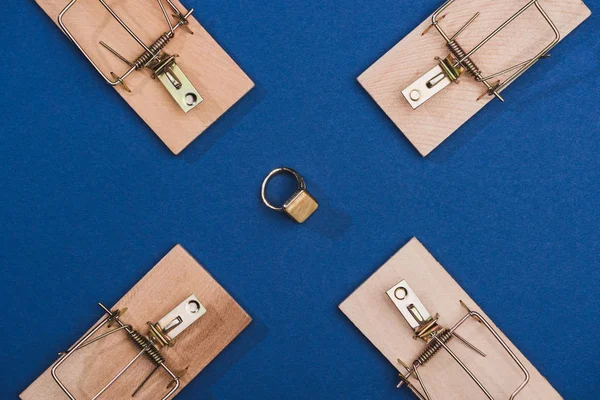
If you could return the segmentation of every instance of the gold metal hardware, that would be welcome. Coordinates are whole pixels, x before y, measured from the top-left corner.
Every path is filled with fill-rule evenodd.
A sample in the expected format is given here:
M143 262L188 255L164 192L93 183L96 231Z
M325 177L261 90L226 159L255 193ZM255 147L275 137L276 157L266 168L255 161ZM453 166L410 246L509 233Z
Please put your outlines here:
M261 196L264 204L271 209L279 212L283 212L298 223L303 223L318 209L318 202L307 192L305 182L302 176L294 170L286 167L278 168L270 172L263 182L261 192ZM298 190L280 207L273 206L267 199L266 192L267 184L272 177L281 173L290 173L295 177L298 183Z

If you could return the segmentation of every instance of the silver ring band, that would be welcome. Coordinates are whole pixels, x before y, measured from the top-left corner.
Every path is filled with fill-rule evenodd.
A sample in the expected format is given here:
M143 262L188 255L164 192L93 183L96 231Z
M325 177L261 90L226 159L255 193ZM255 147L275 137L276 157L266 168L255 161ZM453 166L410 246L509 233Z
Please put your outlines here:
M292 169L287 167L281 167L275 169L268 174L264 180L262 184L261 193L261 197L264 204L269 208L276 211L281 212L283 211L283 206L279 207L273 206L268 200L266 195L266 191L268 183L274 176L283 173L288 173L293 175L296 179L298 183L298 190L306 190L306 186L305 182L303 178L299 173Z

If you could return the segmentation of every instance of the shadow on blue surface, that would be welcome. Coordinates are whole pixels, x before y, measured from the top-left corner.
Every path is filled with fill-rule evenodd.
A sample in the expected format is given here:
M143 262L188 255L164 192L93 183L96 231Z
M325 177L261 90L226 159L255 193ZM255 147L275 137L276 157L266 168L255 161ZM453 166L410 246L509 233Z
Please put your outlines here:
M193 398L207 400L211 400L216 398L211 391L211 386L216 382L220 380L222 376L229 372L232 368L236 364L249 353L262 341L269 335L268 329L264 323L257 319L253 319L249 326L206 367L182 392L189 393L193 393Z
M255 87L234 105L193 142L178 156L190 164L194 164L216 144L221 138L227 134L235 134L232 129L241 122L245 116L251 113L255 108L267 95L267 91L255 81Z

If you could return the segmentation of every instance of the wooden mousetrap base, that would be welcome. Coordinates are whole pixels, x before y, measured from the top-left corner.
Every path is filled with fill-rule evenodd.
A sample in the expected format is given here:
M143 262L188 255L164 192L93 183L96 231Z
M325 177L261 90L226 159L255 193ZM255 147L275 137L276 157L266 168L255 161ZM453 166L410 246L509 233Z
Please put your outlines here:
M174 154L178 154L248 92L254 85L250 79L198 22L192 15L188 27L195 33L191 34L181 27L164 50L171 55L179 55L176 62L204 100L186 115L158 79L152 79L150 71L146 68L132 73L125 81L131 92L118 85L116 90L142 118ZM102 40L130 60L135 60L144 50L119 24L98 1L79 0L65 16L64 22L75 38L106 75L113 72L119 75L125 72L129 67L100 45ZM107 2L115 11L148 46L169 29L157 1L138 0L114 1ZM68 0L35 0L56 24L59 14L69 2ZM66 75L73 66L66 64L60 66L61 75ZM173 0L174 4L184 10L179 1ZM60 40L69 40L66 36L61 35ZM97 73L89 63L90 72ZM107 84L102 80L98 80L99 84ZM81 96L80 92L72 96Z
M414 332L385 292L401 281L406 280L431 314L439 313L441 325L450 328L468 312L459 304L459 299L472 309L480 313L493 327L525 366L531 375L530 381L516 399L539 400L563 399L548 382L495 325L424 247L417 239L413 239L378 270L341 304L340 308L354 324L400 372L405 372L398 359L410 365L425 348L424 341L413 340ZM473 320L466 323L456 332L486 353L487 357L482 357L455 339L448 345L484 384L495 399L507 399L523 380L523 374L514 362L484 326ZM485 397L477 386L448 354L442 351L419 370L433 399L481 399ZM416 380L412 383L420 388Z
M445 41L435 28L422 35L431 24L431 17L429 17L360 76L358 81L422 155L426 156L490 101L500 101L487 95L476 101L485 91L485 87L466 72L459 78L460 84L452 84L414 111L402 94L403 90L436 65L435 57L445 58L450 52ZM485 76L493 74L533 57L551 43L554 36L553 30L534 6L515 20L472 57ZM526 0L458 0L442 13L446 17L439 23L451 36L476 13L481 12L480 16L456 39L467 52L471 49L518 10L526 4ZM563 38L592 14L580 0L541 0L540 3L560 32ZM524 89L533 94L537 89L536 71L530 70L521 77L531 83ZM517 91L507 90L503 96L507 102L520 95ZM496 79L506 78L507 74Z
M251 318L221 286L179 244L171 251L110 310L128 308L121 320L143 334L147 331L146 321L156 322L184 300L191 294L195 294L207 311L202 317L175 339L175 347L164 347L162 353L167 363L176 373L188 369L181 379L181 387L175 395L182 389L201 371L251 322ZM119 332L74 352L57 370L58 376L77 399L91 399L139 350L125 332ZM111 399L131 398L132 393L154 367L147 357L142 357L101 397ZM24 400L68 399L53 378L49 368L19 396ZM139 399L158 399L167 394L167 386L172 379L160 369L134 398ZM102 309L93 306L89 312L102 315ZM103 327L94 336L107 332L109 328Z

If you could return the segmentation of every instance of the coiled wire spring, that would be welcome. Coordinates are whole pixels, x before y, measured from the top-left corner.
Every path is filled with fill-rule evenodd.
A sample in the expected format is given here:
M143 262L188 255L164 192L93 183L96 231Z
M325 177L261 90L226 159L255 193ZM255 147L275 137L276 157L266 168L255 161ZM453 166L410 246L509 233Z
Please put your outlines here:
M165 361L164 357L162 357L159 351L152 343L147 337L141 334L137 330L132 330L127 332L139 348L145 351L145 352L155 364L163 364Z
M476 76L480 76L481 71L473 61L469 57L465 58L466 54L462 47L454 40L452 40L447 43L447 45L454 56L456 57L457 61L464 60L460 64L464 66L471 75Z
M150 51L145 52L135 60L133 64L136 69L140 69L146 66L151 60L155 58L158 53L163 49L174 36L171 32L167 32L162 35L149 47Z
M447 329L444 329L437 334L428 344L426 348L419 356L414 363L420 365L418 366L423 366L432 359L434 355L438 353L443 347L443 344L447 343L454 337L451 331Z

